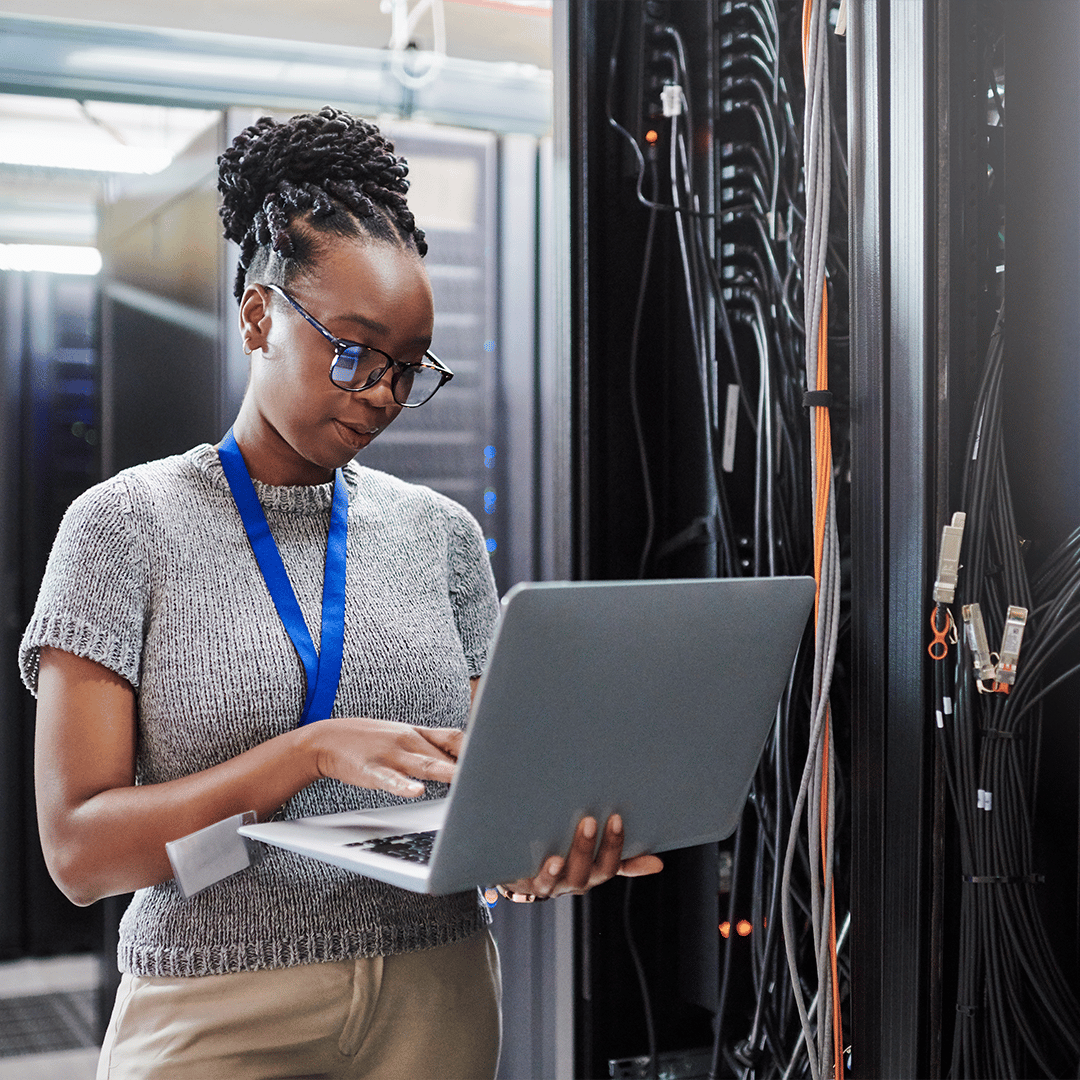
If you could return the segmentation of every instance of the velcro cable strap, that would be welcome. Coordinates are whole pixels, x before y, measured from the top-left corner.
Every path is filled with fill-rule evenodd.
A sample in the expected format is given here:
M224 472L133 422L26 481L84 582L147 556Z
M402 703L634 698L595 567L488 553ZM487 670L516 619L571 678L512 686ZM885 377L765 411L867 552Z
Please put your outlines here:
M981 884L1040 884L1045 882L1045 876L1041 874L1029 874L1027 875L963 875L963 881L968 883Z
M811 407L822 407L827 408L831 406L833 402L833 395L831 391L827 390L806 390L803 396L803 406L808 408Z

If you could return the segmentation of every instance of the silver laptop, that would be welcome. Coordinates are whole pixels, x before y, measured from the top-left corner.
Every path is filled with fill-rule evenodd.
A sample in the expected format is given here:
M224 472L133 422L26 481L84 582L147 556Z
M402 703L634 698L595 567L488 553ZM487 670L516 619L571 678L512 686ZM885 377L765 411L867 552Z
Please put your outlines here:
M481 681L449 797L386 808L242 826L243 835L419 892L443 894L532 876L547 856L566 853L580 817L592 813L601 823L617 810L625 825L624 857L716 841L733 833L805 629L815 590L812 577L537 583L516 586L507 595L488 666Z

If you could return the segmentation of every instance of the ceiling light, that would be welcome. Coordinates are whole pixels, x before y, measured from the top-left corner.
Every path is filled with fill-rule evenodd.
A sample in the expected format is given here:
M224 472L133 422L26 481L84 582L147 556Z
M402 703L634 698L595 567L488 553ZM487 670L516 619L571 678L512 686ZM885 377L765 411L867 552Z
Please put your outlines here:
M215 86L224 81L229 84L250 84L305 89L308 93L327 89L353 92L377 92L381 85L381 65L366 67L353 58L336 62L336 57L328 56L324 62L313 62L293 56L254 57L235 55L204 54L133 48L93 48L72 51L66 58L65 67L75 73L86 71L105 71L130 78L171 79L180 80L192 90L205 85ZM383 58L381 51L367 49L381 62Z
M92 207L67 209L59 209L34 203L28 200L21 205L14 205L0 194L0 239L9 241L42 242L50 240L72 244L93 244L96 237L98 222L97 212Z
M101 257L97 248L53 245L19 244L0 244L0 270L35 271L84 275L95 275L101 270Z
M0 163L11 165L119 173L156 173L165 168L172 160L173 154L166 149L128 146L104 141L91 143L15 137L4 139L0 144Z

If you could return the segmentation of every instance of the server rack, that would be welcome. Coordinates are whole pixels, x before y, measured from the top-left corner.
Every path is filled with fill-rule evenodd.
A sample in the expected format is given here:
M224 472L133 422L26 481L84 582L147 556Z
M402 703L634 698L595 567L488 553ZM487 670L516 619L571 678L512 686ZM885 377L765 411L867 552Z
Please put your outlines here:
M959 507L969 433L1005 269L1011 316L1005 336L1005 429L1020 537L1032 568L1080 519L1076 496L1076 321L1065 298L1076 294L1075 5L913 0L845 4L850 248L850 701L851 897L849 1068L866 1077L947 1075L960 1016L980 1005L958 999L958 929L963 889L993 886L998 878L964 881L959 870L957 822L950 803L948 757L937 734L928 618L943 527ZM614 35L612 10L599 3L570 5L575 269L576 489L579 522L576 570L583 574L626 573L644 520L628 479L625 429L609 385L613 313L626 310L626 281L605 279L606 261L641 258L645 230L629 216L608 215L604 203L624 178L605 138L603 75ZM1048 704L1038 787L1037 876L1017 883L1006 873L999 884L1027 888L1064 967L1063 1009L1075 992L1077 760L1074 683L1064 683L1063 699ZM626 1060L640 1054L644 1039L639 990L624 971L612 973L604 1002L596 997L598 955L621 949L619 914L598 893L582 901L578 932L578 1075L599 1075L619 1045ZM693 29L699 80L708 83L710 25L748 4L643 4L639 8ZM673 922L694 927L702 899L674 886L669 901L650 911L653 937L663 940ZM680 943L662 946L656 992L687 996ZM684 500L701 493L692 471L675 470L665 478ZM678 317L674 286L649 311L655 321ZM689 1036L671 1023L664 1037L687 1049ZM620 63L640 62L633 40L619 52ZM697 948L707 954L713 943L699 936ZM702 140L724 138L717 125ZM661 424L676 443L683 432Z
M51 543L68 502L100 477L100 394L98 353L95 346L96 298L91 278L39 273L1 272L0 277L0 351L4 433L0 455L0 477L4 504L0 540L4 670L0 682L0 767L3 771L2 858L7 869L0 887L0 957L57 954L88 949L99 932L96 912L73 910L49 879L38 843L33 798L33 705L21 685L15 661L22 632L29 618Z

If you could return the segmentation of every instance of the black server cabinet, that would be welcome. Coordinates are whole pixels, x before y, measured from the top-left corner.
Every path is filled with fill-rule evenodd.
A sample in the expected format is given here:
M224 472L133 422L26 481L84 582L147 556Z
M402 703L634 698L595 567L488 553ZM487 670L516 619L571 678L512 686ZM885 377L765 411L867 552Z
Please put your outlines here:
M6 868L0 888L0 957L43 956L89 950L96 938L99 912L73 908L48 877L38 842L33 789L34 701L20 683L15 660L21 635L30 617L53 538L67 504L100 477L99 368L94 336L96 298L93 278L37 272L0 272L0 395L4 420L0 459L0 480L4 509L0 519L0 596L4 661L0 681L0 859Z
M955 829L936 730L928 626L941 530L958 507L969 429L1004 273L1007 297L1004 429L1019 538L1031 567L1080 523L1076 293L1080 246L1077 240L1076 5L1068 1L1029 4L976 0L878 0L846 6L847 30L850 281L851 814L850 1042L854 1073L870 1077L946 1075L957 1020L958 910L960 890L994 883L960 881ZM627 26L651 12L701 29L693 39L698 78L708 96L710 18L751 4L612 4L582 2L569 5L576 498L576 573L599 577L635 574L646 520L628 406L617 390L638 281L627 271L645 252L647 218L617 200L633 171L611 140L607 78L613 63L642 66L643 38ZM1076 994L1078 755L1075 673L1045 705L1035 816L1035 845L1037 905L1072 994ZM578 930L578 1074L604 1075L615 1052L640 1053L646 1040L639 990L623 942L618 886L580 902ZM680 936L694 941L702 900L678 875L634 891L630 911L667 1039L690 1038L664 1011L694 1025ZM670 280L647 295L649 323L640 331L662 376L649 400L649 437L664 449L673 494L657 513L685 514L703 494L701 475L677 462L701 453L678 411L677 362L682 284ZM679 572L702 572L683 560Z

